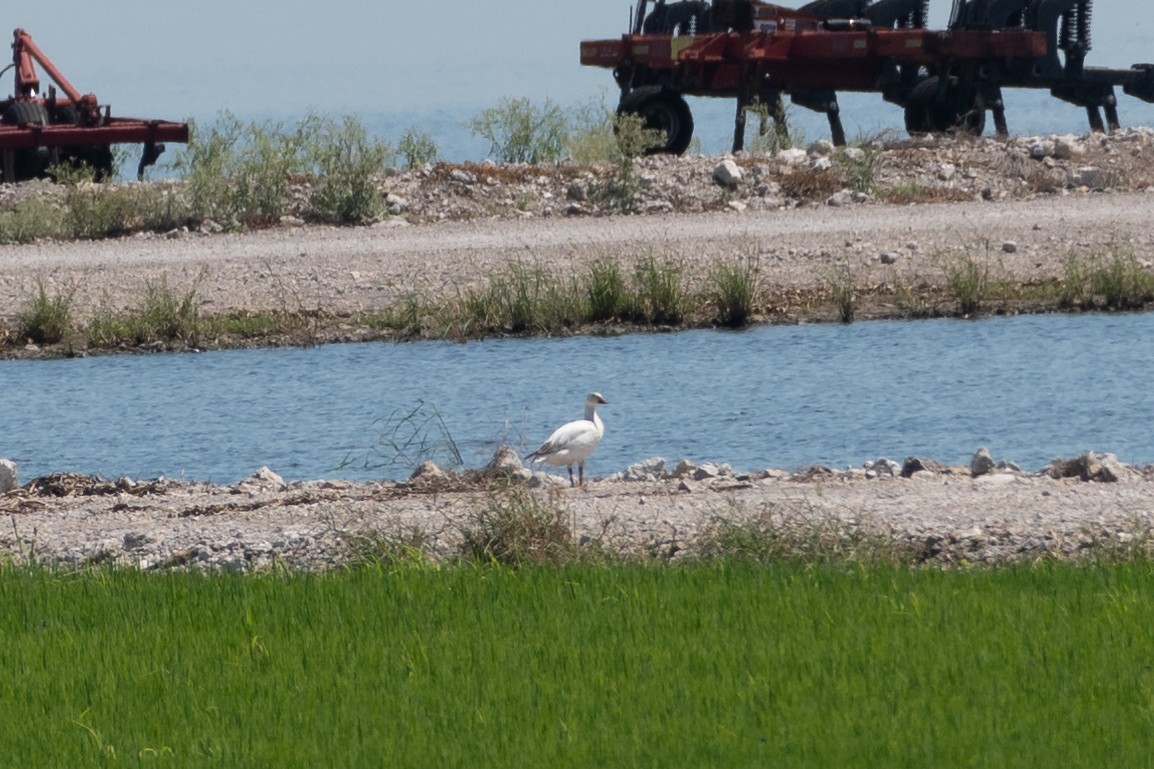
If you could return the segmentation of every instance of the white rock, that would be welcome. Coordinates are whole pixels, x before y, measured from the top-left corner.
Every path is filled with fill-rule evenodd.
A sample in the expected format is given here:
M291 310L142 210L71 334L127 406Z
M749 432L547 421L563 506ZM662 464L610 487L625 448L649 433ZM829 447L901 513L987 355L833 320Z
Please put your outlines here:
M776 155L777 159L789 165L796 165L804 162L807 158L807 154L804 149L796 148L781 149Z
M0 459L0 494L6 493L19 487L18 471L15 463L7 459Z
M832 142L826 139L820 139L810 144L806 151L810 155L824 156L830 154L836 149Z
M1070 159L1077 156L1083 156L1086 152L1086 148L1076 137L1068 135L1059 137L1055 140L1054 153L1054 157L1061 160Z
M1047 141L1038 141L1029 146L1028 151L1031 158L1040 160L1054 153L1054 143Z
M743 171L732 158L725 158L713 170L713 180L724 187L736 187L743 177Z
M665 477L665 459L661 457L653 457L631 465L626 468L623 476L626 481L644 481L659 480Z
M283 491L287 488L283 478L266 466L262 466L252 475L233 486L234 490L240 492L265 492L272 491L276 492Z
M500 445L496 449L492 458L485 469L486 474L498 474L503 475L514 474L523 469L524 465L519 455L512 447L505 445Z
M854 197L851 191L843 189L829 197L826 202L828 206L837 207L842 207L850 204L854 201Z

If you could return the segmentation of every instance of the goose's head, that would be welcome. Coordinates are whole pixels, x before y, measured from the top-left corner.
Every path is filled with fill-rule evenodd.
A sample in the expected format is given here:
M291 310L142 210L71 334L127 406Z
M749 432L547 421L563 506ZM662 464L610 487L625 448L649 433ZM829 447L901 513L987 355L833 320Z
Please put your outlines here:
M585 399L585 405L588 407L593 407L599 405L607 405L607 402L599 392L590 392Z

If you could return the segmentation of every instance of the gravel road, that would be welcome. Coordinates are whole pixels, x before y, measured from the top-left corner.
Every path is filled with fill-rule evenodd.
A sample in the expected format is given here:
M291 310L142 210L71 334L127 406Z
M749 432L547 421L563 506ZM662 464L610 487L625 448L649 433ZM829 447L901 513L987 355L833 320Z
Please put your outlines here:
M163 279L176 291L195 286L212 311L322 309L335 313L380 308L413 291L429 297L449 295L516 259L563 272L597 258L631 259L650 254L702 264L737 256L757 256L767 284L785 287L814 286L830 265L850 263L860 284L889 279L944 282L941 255L959 252L991 257L1000 278L1059 277L1065 257L1098 253L1112 244L1129 246L1140 259L1154 260L1154 231L1149 228L1154 196L1146 193L1072 194L1024 200L914 205L816 206L783 211L681 215L509 219L405 225L394 219L370 228L286 227L242 234L192 235L170 238L152 235L88 242L52 242L0 247L0 315L14 314L29 298L40 278L53 290L70 291L79 316L98 308L124 308L137 304L146 284Z

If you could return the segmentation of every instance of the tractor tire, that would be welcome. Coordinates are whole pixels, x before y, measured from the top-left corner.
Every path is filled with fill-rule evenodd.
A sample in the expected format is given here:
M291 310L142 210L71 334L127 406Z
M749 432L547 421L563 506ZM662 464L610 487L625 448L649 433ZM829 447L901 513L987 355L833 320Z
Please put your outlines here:
M114 160L110 145L76 145L60 149L59 162L63 164L68 164L75 168L86 166L92 171L94 182L105 182L114 176L113 170ZM74 106L68 106L60 109L57 115L56 124L80 125L80 116Z
M931 76L920 82L912 89L906 102L904 114L907 132L912 136L929 133L959 133L978 137L984 132L986 120L985 110L975 90L950 84L943 100L938 100L939 77Z
M690 107L679 93L657 87L643 87L622 97L617 110L618 115L636 115L641 118L646 129L661 132L662 140L644 150L646 155L663 154L683 155L692 140L694 126Z
M56 152L43 147L17 149L13 151L13 166L10 177L17 182L46 177L48 168L56 159ZM0 118L0 123L8 125L38 124L44 126L50 123L47 111L41 102L13 102L4 111ZM8 169L4 169L4 178L9 178Z

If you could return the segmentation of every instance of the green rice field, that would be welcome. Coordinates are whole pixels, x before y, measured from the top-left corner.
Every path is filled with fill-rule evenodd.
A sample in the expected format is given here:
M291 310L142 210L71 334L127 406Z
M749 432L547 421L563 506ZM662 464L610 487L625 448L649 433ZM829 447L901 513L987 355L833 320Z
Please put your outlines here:
M4 765L16 767L523 767L1146 767L1154 765L1154 564L1093 566L1049 565L946 572L889 568L730 565L578 565L555 568L358 568L323 574L213 575L102 570L79 573L9 567L0 569L0 744Z

